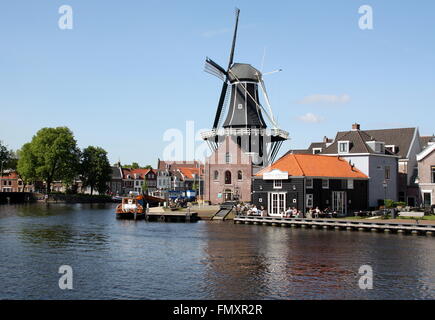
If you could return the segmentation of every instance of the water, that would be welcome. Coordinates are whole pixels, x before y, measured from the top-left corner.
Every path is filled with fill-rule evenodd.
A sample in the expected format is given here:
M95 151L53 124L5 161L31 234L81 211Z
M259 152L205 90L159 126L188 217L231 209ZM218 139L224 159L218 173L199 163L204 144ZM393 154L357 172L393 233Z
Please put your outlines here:
M54 205L0 206L0 299L435 299L435 238L390 234L342 231L299 229L234 224L230 222L166 223L152 223L115 220L113 205ZM360 265L371 265L374 273L374 290L360 290L358 284ZM73 290L60 290L58 284L60 276L58 270L61 265L70 265L73 269Z

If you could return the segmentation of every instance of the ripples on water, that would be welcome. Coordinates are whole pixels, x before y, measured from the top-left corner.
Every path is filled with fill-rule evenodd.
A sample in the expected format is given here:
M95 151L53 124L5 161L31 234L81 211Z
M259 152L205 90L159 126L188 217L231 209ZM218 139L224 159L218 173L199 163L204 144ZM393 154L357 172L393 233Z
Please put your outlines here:
M435 298L435 238L358 232L296 229L247 225L236 225L230 222L166 223L152 223L115 220L113 205L52 205L0 206L0 299L431 299ZM358 286L358 268L364 264L372 265L374 273L374 290L361 290ZM72 266L74 273L74 290L60 291L58 268L64 264Z

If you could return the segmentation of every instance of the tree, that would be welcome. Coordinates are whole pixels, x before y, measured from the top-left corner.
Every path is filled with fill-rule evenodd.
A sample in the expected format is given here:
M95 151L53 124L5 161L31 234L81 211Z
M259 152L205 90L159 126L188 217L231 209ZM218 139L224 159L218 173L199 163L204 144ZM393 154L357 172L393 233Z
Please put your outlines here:
M34 155L31 151L31 144L26 142L21 149L17 151L18 158L17 163L17 170L18 174L23 181L23 183L26 184L30 181L37 179L36 170L36 159ZM23 188L24 191L25 184Z
M99 147L90 146L83 150L82 154L81 167L81 177L84 187L91 187L91 196L95 188L100 194L106 193L107 189L107 182L109 182L111 178L111 167L109 161L107 157L107 152L103 149Z
M53 181L61 181L65 183L71 183L77 175L79 167L80 153L72 132L66 127L59 127L55 128L46 128L40 129L30 142L25 144L20 151L20 157L18 161L18 170L21 175L27 179L45 181L47 194L51 191L51 185Z
M0 140L0 165L3 169L5 168L9 168L9 164L12 158L12 153ZM0 173L1 175L2 173L2 172Z
M142 167L136 162L131 163L133 164L127 164L122 166L122 167L130 169L152 169L152 166L150 165L144 166L146 167Z

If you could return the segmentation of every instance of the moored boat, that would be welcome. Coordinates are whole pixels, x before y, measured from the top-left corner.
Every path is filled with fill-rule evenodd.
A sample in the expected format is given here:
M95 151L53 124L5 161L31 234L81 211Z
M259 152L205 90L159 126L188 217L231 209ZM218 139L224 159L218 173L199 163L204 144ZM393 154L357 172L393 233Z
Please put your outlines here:
M122 198L122 202L116 208L116 218L119 219L135 219L133 220L143 219L145 216L145 212L144 207L140 204L139 204L137 199L132 197L124 197L126 198Z

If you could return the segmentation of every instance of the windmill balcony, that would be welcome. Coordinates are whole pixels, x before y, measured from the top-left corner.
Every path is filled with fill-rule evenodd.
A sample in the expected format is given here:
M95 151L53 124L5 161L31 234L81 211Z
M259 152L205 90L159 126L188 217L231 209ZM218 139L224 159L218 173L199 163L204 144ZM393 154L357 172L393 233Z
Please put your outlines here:
M270 136L275 137L279 139L287 140L289 136L289 133L283 130L279 129L273 129L265 128L267 129L245 128L218 128L220 129L215 129L203 132L201 134L202 139L205 140L218 136L246 136L253 135Z

